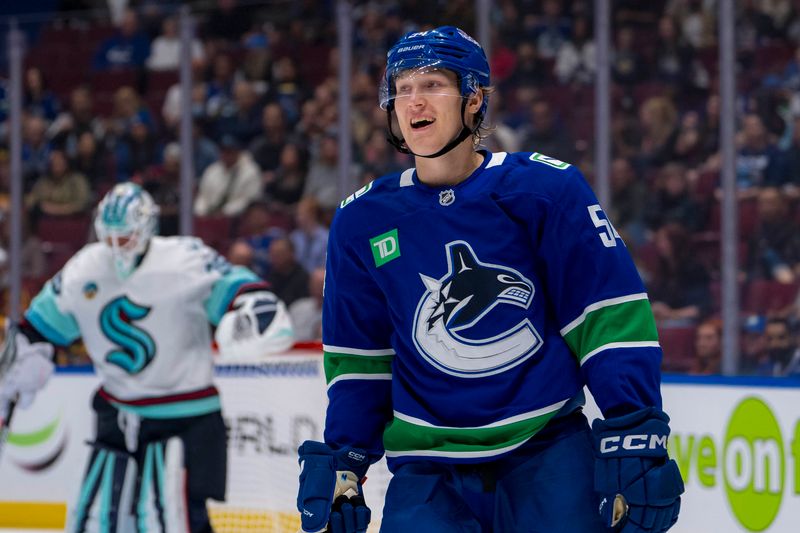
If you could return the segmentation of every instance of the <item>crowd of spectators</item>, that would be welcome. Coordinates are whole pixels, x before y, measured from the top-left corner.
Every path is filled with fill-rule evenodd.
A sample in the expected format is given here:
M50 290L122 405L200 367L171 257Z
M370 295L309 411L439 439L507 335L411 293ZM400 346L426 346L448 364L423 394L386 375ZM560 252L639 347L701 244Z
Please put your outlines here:
M412 166L409 158L393 150L385 140L386 113L377 107L377 90L388 46L405 32L443 24L457 25L474 33L476 18L473 0L353 2L352 139L353 164L343 188L338 182L338 56L333 2L218 0L189 3L197 23L191 54L194 83L191 95L196 191L193 200L196 232L236 263L247 265L269 280L298 316L309 318L298 330L311 339L319 339L319 310L328 224L340 198L380 175ZM650 294L666 354L665 369L703 374L720 370L720 111L716 17L714 0L616 1L612 3L612 146L610 218L630 248ZM181 149L177 141L180 118L178 1L68 0L41 22L25 62L23 165L28 241L43 240L48 266L26 271L31 291L89 236L89 223L66 244L45 231L51 218L88 219L96 200L116 182L131 179L142 183L162 206L161 232L177 233ZM742 0L736 4L737 94L736 170L739 208L743 372L766 375L798 374L798 353L770 347L780 323L795 350L800 313L796 296L800 278L800 9L790 0ZM495 89L490 106L493 134L485 142L491 151L533 150L578 165L592 182L595 53L592 0L496 0L492 11L491 64ZM0 141L7 142L5 86L0 83ZM0 164L1 187L7 189L7 150L4 143Z

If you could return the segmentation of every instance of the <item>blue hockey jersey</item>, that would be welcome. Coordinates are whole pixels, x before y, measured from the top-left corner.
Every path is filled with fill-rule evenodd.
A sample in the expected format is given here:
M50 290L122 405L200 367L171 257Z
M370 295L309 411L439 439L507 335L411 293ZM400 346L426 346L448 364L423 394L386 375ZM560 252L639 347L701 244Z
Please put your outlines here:
M491 461L523 445L587 384L606 417L652 405L660 407L659 372L661 353L649 301L629 253L580 172L571 165L537 153L484 153L484 162L469 178L452 187L430 187L419 181L413 168L377 179L343 201L333 221L329 240L323 315L323 340L329 401L324 440L333 447L353 445L368 450L375 460L385 452L390 468L419 457L450 462Z

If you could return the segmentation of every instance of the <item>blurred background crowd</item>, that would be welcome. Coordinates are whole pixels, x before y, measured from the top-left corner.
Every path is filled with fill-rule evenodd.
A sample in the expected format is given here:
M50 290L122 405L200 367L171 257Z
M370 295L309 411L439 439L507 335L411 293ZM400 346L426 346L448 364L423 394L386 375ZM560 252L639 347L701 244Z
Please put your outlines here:
M339 198L337 186L339 144L337 102L339 61L333 0L213 0L188 3L198 24L192 51L192 112L196 190L193 201L195 233L235 263L247 265L266 278L289 306L300 340L318 340L327 229ZM162 207L161 234L177 234L181 147L177 142L180 117L178 2L166 0L29 0L25 17L18 6L0 6L0 17L17 14L28 41L24 66L23 168L26 209L23 267L27 299L91 236L91 213L99 197L120 180L140 182ZM720 108L715 0L612 0L612 127L611 202L605 209L627 244L647 285L665 353L664 371L720 374ZM800 376L800 299L800 4L790 0L736 0L736 174L738 184L742 375ZM495 0L491 11L492 135L485 142L490 151L537 151L576 165L593 180L595 51L592 0ZM352 191L383 174L414 166L386 142L386 117L376 101L387 49L405 32L451 23L475 34L474 0L354 1L352 92ZM7 57L0 58L0 222L5 220L8 192ZM7 263L7 230L0 231L0 265ZM60 354L61 363L83 362L79 349Z

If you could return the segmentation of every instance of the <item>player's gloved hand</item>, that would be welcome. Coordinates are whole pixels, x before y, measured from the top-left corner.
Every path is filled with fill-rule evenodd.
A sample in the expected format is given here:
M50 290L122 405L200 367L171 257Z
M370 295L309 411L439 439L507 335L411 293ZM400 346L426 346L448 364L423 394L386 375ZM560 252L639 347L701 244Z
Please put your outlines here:
M301 515L302 531L308 533L327 531L331 533L365 533L372 514L364 501L361 485L370 463L368 455L364 450L347 447L335 451L324 443L313 441L305 441L298 450L301 467L300 481L297 502L297 508Z
M592 426L595 444L596 463L595 470L595 487L601 498L599 511L607 526L623 533L666 532L677 520L680 507L680 496L685 490L677 464L667 456L667 440L669 433L669 417L657 408L649 407L624 416L603 420L595 420Z
M7 374L0 379L0 419L5 420L8 414L10 405L14 402L21 408L29 407L38 391L45 386L55 367L52 361L54 349L50 343L44 342L31 343L24 334L16 332L13 338L9 338L6 342L15 342L16 357Z

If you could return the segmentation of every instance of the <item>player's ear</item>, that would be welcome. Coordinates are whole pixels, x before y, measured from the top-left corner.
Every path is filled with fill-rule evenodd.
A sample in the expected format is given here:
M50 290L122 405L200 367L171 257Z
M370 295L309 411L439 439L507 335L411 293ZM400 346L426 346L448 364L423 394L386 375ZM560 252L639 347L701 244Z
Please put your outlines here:
M482 89L478 87L477 91L469 96L467 104L467 111L472 114L477 113L480 109L483 102L484 95Z

